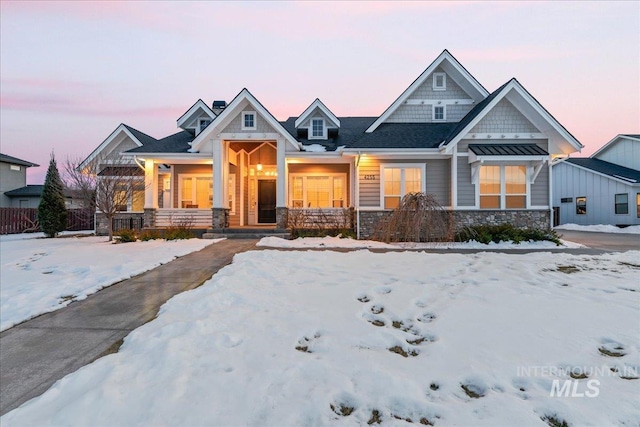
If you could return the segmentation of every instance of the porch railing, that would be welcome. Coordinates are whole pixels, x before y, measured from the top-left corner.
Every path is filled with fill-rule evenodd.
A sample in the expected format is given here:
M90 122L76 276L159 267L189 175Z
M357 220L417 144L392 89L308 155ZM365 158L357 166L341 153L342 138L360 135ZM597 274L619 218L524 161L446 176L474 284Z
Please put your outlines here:
M155 213L155 225L158 227L168 227L172 225L188 225L197 228L210 228L212 225L212 209L158 209Z

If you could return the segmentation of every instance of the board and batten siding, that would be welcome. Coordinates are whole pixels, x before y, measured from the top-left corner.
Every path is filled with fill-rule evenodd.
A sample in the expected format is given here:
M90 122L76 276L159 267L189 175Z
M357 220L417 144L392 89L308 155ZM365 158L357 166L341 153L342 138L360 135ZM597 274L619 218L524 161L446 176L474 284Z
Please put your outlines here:
M640 220L637 216L636 194L640 192L640 186L632 186L585 169L573 166L565 162L553 166L553 206L560 208L559 220L560 224L573 223L583 225L609 224L614 225L640 225ZM615 194L627 193L629 206L628 214L615 214ZM576 214L576 197L586 197L586 214ZM562 198L571 198L571 202L561 203Z
M362 158L359 167L359 177L360 207L381 207L380 196L381 175L380 164L407 164L426 165L426 192L433 195L442 206L449 206L451 193L450 182L450 159L406 160L390 160L382 159Z
M597 155L596 158L605 161L636 170L640 170L640 141L638 141L627 139L621 139L616 142Z

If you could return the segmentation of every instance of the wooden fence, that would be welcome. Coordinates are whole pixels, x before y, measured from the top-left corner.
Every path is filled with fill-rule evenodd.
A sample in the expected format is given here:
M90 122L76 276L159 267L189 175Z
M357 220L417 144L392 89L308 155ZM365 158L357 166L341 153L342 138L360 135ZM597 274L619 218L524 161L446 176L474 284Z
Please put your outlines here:
M37 232L41 231L37 221L37 208L0 208L0 234L14 234L28 232ZM90 209L68 209L67 231L94 230L94 220L95 218L94 211Z

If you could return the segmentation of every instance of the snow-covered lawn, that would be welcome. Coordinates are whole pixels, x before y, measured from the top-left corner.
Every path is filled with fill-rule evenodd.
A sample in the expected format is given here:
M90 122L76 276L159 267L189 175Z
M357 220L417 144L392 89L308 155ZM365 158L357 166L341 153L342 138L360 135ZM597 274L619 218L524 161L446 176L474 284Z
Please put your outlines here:
M557 230L567 230L580 231L595 232L610 233L633 234L640 234L640 225L629 226L624 228L617 227L613 225L581 225L570 223L554 227Z
M103 288L168 262L175 258L203 248L216 241L196 239L177 241L168 241L160 240L121 244L108 243L106 237L72 237L45 239L32 234L21 235L5 236L0 240L0 330L4 330L16 324L41 314L62 308L74 300L81 300Z
M492 242L485 244L474 241L468 242L417 243L397 243L389 244L381 242L368 240L357 240L349 238L332 237L312 238L314 237L299 238L292 240L288 240L277 237L264 237L257 244L257 246L265 247L302 249L303 248L313 248L380 249L388 249L392 250L407 249L478 249L482 250L487 249L558 249L577 248L584 247L584 245L567 241L562 241L563 245L558 247L555 243L549 241L523 242L516 244L510 241L496 243Z
M496 253L460 254L395 253L265 250L242 253L200 288L175 296L161 308L158 318L130 333L118 353L104 357L57 382L48 392L4 416L0 421L4 427L36 425L199 426L357 426L371 424L406 426L424 424L489 426L544 425L543 418L567 422L570 426L638 425L640 421L639 381L640 357L640 251L592 256L542 252L523 255Z

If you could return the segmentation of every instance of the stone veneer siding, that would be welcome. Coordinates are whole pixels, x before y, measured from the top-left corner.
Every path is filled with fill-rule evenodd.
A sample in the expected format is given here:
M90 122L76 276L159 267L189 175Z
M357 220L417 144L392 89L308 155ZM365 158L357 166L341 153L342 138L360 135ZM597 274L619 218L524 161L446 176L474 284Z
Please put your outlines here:
M229 209L225 208L212 208L212 226L214 229L229 228Z
M105 214L97 212L95 218L95 230L96 234L101 236L108 235L109 231L109 222ZM119 219L126 220L128 219L137 220L143 217L145 228L147 223L146 213L138 212L121 212L123 213L117 213L114 217L115 219Z
M454 211L453 214L455 232L469 225L499 225L507 223L511 224L519 228L534 228L547 229L551 227L551 212L548 210L471 210L467 211ZM377 224L384 216L389 215L391 211L360 211L360 239L367 239L372 236Z
M276 207L276 227L279 229L287 229L288 227L288 208L284 207Z

